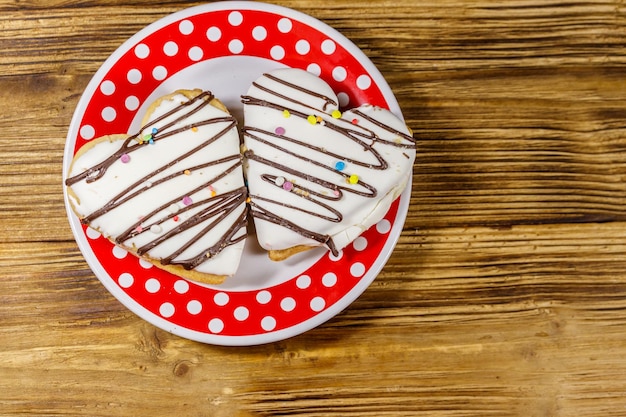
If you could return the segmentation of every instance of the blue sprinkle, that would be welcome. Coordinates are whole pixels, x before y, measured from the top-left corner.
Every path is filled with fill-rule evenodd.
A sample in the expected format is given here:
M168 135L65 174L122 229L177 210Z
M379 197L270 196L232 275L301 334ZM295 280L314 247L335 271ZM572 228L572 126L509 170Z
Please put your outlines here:
M157 132L158 134L158 129L156 128L152 128L152 131L151 131L154 136Z
M345 162L341 161L339 161L335 163L335 169L336 169L340 171L344 170L346 166Z

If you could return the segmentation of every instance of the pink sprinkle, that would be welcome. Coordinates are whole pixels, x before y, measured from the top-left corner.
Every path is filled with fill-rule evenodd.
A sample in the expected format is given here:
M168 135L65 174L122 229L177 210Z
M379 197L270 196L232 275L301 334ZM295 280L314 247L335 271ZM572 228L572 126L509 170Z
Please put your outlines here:
M281 135L281 136L285 134L285 128L281 127L277 127L275 130L275 132L277 135Z
M130 160L130 156L127 154L125 153L120 156L120 161L123 163L128 163Z
M289 191L291 191L293 188L293 183L289 181L285 181L282 186L284 190Z
M188 196L184 196L182 200L182 203L187 206L191 205L193 203L192 199Z
M143 227L140 225L136 227L135 230L136 232L141 233L143 231Z
M340 195L340 191L337 189L336 188L333 192L335 196L339 196Z

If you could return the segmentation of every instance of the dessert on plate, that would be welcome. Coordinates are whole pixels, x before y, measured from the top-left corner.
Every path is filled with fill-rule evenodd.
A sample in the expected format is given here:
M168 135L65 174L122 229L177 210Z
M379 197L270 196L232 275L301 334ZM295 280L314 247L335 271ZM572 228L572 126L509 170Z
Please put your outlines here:
M283 260L294 254L314 247L325 246L335 255L370 227L382 219L392 203L403 191L411 174L416 152L415 141L405 123L388 110L370 105L364 105L342 112L339 108L339 100L329 85L318 77L304 70L288 68L273 71L263 75L252 84L242 100L244 104L244 166L249 192L250 215L253 219L259 243L273 260Z
M247 213L246 203L247 191L244 185L239 137L235 120L222 103L209 92L198 90L180 90L156 100L148 109L138 133L111 135L95 139L83 146L75 155L65 182L71 207L82 223L96 230L114 243L139 257L179 276L201 282L217 284L235 273L239 264L246 237Z

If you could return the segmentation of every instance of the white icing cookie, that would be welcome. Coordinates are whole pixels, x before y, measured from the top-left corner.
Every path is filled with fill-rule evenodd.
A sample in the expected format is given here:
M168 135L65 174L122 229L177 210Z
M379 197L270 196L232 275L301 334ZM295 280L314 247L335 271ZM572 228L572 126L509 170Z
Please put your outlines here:
M305 71L297 69L280 69L264 75L255 81L243 98L245 126L243 132L245 147L245 171L248 183L250 206L260 246L270 251L270 257L279 260L306 248L323 245L336 253L385 216L392 202L401 194L411 174L415 156L415 142L404 122L385 109L368 105L340 113L337 96L323 80Z
M236 121L210 93L197 90L180 90L159 100L148 110L141 133L131 135L116 135L97 139L84 146L74 157L66 183L72 208L84 223L97 230L116 244L162 268L181 276L203 282L218 283L237 271L246 236L246 197Z

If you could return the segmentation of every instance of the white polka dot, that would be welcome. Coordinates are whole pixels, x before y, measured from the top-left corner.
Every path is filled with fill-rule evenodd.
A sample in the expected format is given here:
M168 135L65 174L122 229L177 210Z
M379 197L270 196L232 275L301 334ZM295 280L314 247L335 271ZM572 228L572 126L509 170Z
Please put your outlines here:
M188 20L182 20L179 25L179 29L180 33L184 35L188 35L192 33L194 29L194 26L192 22Z
M290 312L294 310L296 306L296 301L291 297L287 297L282 300L281 301L280 305L282 310L286 312Z
M229 51L234 54L239 54L243 51L244 45L239 39L234 39L229 42L228 47Z
M318 64L314 63L312 63L307 66L307 71L317 76L319 76L321 73L321 68Z
M335 81L340 82L344 81L345 80L347 76L347 72L345 68L340 66L336 66L332 71L332 76Z
M243 23L243 16L241 12L233 11L235 12L231 12L228 16L228 23L229 23L234 26L238 26Z
M369 76L364 74L365 75L360 75L357 79L356 84L359 89L364 90L368 89L371 85L372 80Z
M212 26L207 31L206 35L209 41L214 42L216 42L220 40L222 35L221 31L218 27Z
M115 85L112 81L108 80L104 80L100 86L100 90L104 95L108 96L112 95L115 91Z
M344 92L341 92L337 94L337 98L338 96L340 106L345 107L349 104L350 100L348 94Z
M243 21L243 16L241 12L237 11L234 11L229 14L228 18L228 22L233 26L240 26Z
M95 135L95 129L90 125L83 125L80 129L79 134L80 132L80 135L83 139L88 140L92 139Z
M179 48L177 43L173 41L169 41L165 43L163 47L163 51L167 56L171 57L175 56L178 52Z
M306 275L302 275L297 278L296 282L296 286L301 289L305 289L309 287L311 283L311 279L310 276Z
M140 59L144 59L148 57L150 53L150 48L145 44L141 43L136 46L134 50L136 57Z
M361 277L365 272L365 266L361 263L359 262L355 262L350 268L350 272L352 276L357 277Z
M222 332L224 328L224 324L223 321L217 318L211 319L208 325L209 330L213 333L218 333Z
M216 305L221 306L225 306L229 301L229 296L227 293L221 292L217 292L219 293L216 293L213 299Z
M188 312L193 315L195 315L199 314L202 310L202 305L200 301L196 300L192 300L188 302L186 307Z
M187 281L183 280L177 280L174 285L174 289L177 293L181 294L185 294L189 289L189 284Z
M191 60L196 61L200 61L202 58L204 53L202 49L197 46L193 46L195 47L190 48L188 54L188 56Z
M321 49L324 54L329 55L334 53L336 49L336 45L335 42L330 39L327 39L323 41L321 45Z
M240 306L235 309L233 314L234 314L235 319L239 321L245 321L249 316L249 309L243 306Z
M128 110L132 111L136 110L139 106L140 103L138 98L135 96L128 96L125 101L125 106Z
M253 29L252 34L253 38L258 41L263 41L267 36L267 30L262 26L257 26Z
M343 251L341 250L339 250L336 256L330 252L328 252L328 255L330 260L335 262L340 260L343 256Z
M336 274L332 272L327 272L329 273L324 274L322 278L322 283L324 286L329 288L334 286L337 282L337 276Z
M139 265L144 269L149 269L153 267L153 264L150 262L144 259L139 258Z
M272 47L270 51L270 55L274 60L278 61L282 60L285 56L285 52L284 48L278 45Z
M161 285L159 281L155 278L149 278L145 283L145 289L150 293L155 293L159 291L161 287Z
M368 242L366 238L362 236L361 236L357 238L356 238L353 243L353 248L358 251L362 251L366 249L368 244Z
M261 304L268 304L272 297L270 292L265 290L263 290L256 294L256 300Z
M114 257L118 259L122 259L126 257L128 253L126 250L118 246L113 246L112 253Z
M314 297L310 302L310 308L314 311L318 312L323 310L325 307L325 300L321 297L317 296L319 297Z
M142 77L142 76L141 72L137 69L132 69L128 71L127 76L127 80L132 84L137 84L141 81Z
M110 122L114 121L117 115L117 114L114 108L107 106L102 111L101 115L104 121Z
M310 45L308 41L303 39L302 39L298 41L297 40L295 47L297 53L301 55L305 55L309 53L310 51Z
M276 326L276 319L270 316L265 316L261 321L261 327L266 331L272 331Z
M129 273L126 272L121 274L118 278L118 284L123 288L127 288L131 287L134 283L134 277Z
M152 74L154 78L155 79L161 81L159 80L164 80L167 76L167 69L162 66L158 66L153 69Z
M96 230L91 228L87 228L86 233L86 235L89 239L94 240L95 240L101 237L101 233Z
M174 315L175 311L175 308L173 304L168 302L164 302L161 306L160 305L159 312L163 317L168 318Z
M390 221L386 219L383 219L377 223L376 226L376 230L381 234L387 234L391 229L391 225Z
M287 33L291 31L293 26L291 20L287 18L283 18L279 20L278 25L278 30L282 33Z

